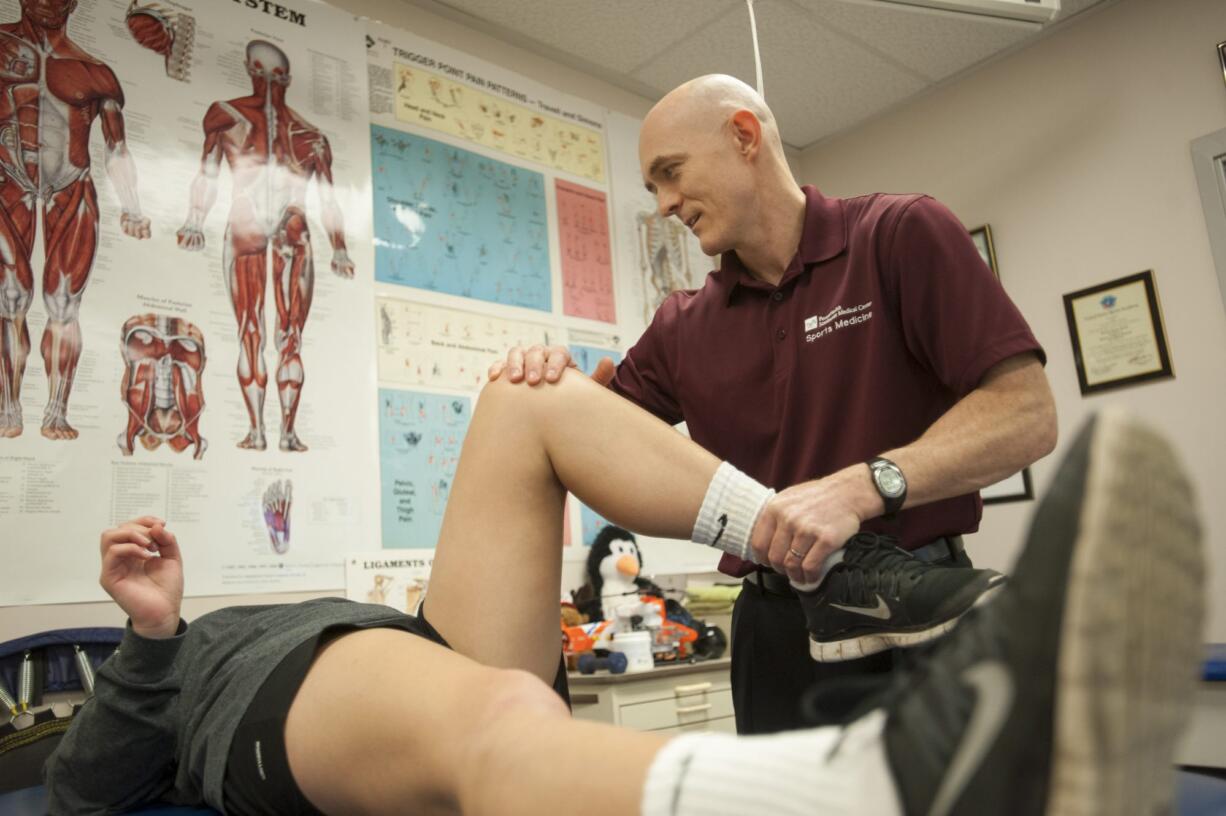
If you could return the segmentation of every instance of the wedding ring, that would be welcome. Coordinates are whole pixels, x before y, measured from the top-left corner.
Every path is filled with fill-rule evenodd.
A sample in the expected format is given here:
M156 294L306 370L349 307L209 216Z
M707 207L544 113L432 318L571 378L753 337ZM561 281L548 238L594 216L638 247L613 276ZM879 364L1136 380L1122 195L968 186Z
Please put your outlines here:
M802 561L804 557L804 553L797 552L795 549L789 548L787 552Z

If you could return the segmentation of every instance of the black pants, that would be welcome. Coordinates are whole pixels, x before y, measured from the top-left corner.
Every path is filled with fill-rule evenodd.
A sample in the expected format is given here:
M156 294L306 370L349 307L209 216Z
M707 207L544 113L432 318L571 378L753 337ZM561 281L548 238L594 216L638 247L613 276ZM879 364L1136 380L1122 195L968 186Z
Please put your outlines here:
M795 595L769 592L747 580L734 608L733 621L731 684L738 734L763 734L812 726L812 722L802 715L801 698L814 684L836 678L888 674L894 667L897 650L889 650L858 660L833 663L819 663L810 658L808 630L803 612ZM932 562L966 567L973 566L965 551L960 550L952 557Z

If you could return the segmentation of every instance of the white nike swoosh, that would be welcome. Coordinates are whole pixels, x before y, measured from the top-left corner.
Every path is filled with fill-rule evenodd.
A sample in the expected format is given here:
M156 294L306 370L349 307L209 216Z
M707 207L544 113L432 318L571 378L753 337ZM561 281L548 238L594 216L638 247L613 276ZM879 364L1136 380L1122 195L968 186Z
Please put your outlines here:
M975 689L975 706L957 749L952 757L929 812L929 816L946 816L963 792L967 784L996 740L1014 701L1014 684L1006 667L1000 661L984 661L973 666L962 672L962 680Z
M850 606L832 603L830 606L848 612L878 619L885 620L891 616L891 612L889 607L881 596L877 595L877 605L874 607L866 607Z

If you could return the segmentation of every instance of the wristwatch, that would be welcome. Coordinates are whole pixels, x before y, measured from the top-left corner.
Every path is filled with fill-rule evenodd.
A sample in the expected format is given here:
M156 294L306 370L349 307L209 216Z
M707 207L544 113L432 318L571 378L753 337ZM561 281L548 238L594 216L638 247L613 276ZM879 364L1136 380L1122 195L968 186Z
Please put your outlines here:
M907 482L900 468L893 462L880 456L867 462L874 485L884 502L884 516L888 518L894 516L901 508L905 501L907 493Z

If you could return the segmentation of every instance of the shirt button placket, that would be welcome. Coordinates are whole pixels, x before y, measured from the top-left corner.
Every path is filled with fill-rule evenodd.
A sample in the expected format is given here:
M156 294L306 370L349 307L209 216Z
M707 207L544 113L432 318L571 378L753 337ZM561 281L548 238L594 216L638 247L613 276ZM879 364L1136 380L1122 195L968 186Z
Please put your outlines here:
M777 289L771 294L771 298L773 305L781 303L785 299L784 291ZM785 339L787 333L785 328L779 327L776 332L776 339L781 342Z

